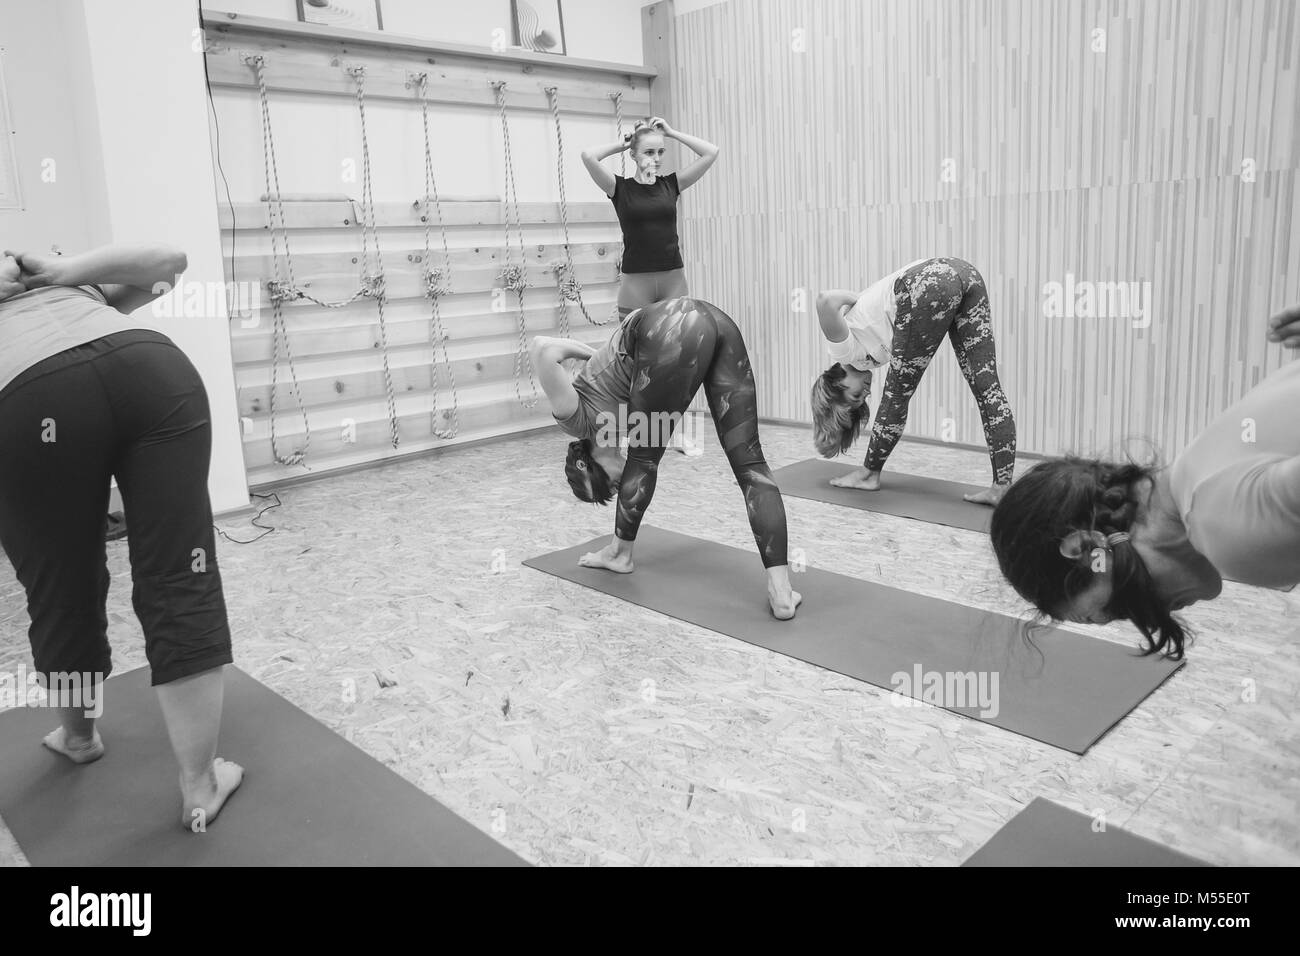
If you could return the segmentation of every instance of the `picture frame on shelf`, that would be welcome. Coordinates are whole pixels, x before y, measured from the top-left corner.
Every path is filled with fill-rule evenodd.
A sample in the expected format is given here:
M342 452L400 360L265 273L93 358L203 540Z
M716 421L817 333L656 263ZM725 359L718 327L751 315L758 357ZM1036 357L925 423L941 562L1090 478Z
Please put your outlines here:
M528 51L558 55L567 55L567 50L561 0L511 0L511 8L514 45Z
M381 0L296 0L299 21L303 22L356 30L383 31L382 21Z

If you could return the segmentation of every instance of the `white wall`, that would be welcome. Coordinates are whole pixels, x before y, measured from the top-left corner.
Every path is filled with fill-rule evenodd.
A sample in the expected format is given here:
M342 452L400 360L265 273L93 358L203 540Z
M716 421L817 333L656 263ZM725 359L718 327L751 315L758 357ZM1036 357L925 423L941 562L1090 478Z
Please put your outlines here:
M53 243L70 252L107 240L107 203L100 190L87 187L99 177L98 135L85 56L70 56L71 49L84 47L84 23L79 16L67 17L70 5L63 3L28 4L15 0L0 0L0 35L23 210L0 210L0 246L17 251L47 251ZM69 44L53 46L47 42L53 36L69 37Z
M196 48L197 6L175 0L132 0L127 4L88 0L58 0L37 4L13 0L0 0L0 43L5 45L11 109L20 128L20 161L27 210L0 216L5 242L38 249L57 241L66 253L104 243L161 242L184 248L190 261L186 282L223 282L214 175L211 166L201 45ZM141 323L170 335L201 372L211 401L214 435L209 487L215 511L246 507L248 500L236 410L226 315L207 314L184 319L156 319L147 308L136 315ZM56 160L55 182L43 183L39 175L43 158Z

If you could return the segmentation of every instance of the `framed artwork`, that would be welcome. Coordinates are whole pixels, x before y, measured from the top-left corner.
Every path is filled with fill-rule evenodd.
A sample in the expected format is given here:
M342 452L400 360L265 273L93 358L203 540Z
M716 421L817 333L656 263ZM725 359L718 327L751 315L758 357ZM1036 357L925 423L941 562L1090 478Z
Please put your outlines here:
M382 29L382 14L380 8L380 0L297 0L298 17L300 22L313 23L349 29L377 31Z
M22 203L16 155L14 144L14 135L9 108L7 91L4 72L4 48L0 46L0 209L18 210L22 208Z
M561 0L511 0L514 41L515 45L534 52L566 55L567 51L564 30Z

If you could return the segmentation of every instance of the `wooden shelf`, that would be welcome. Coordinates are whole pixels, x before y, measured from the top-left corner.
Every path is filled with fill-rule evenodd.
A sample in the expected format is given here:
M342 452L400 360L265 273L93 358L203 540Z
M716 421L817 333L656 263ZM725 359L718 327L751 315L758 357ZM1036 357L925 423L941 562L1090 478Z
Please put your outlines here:
M418 54L425 57L446 56L561 70L571 70L652 79L658 75L656 68L639 65L584 59L518 50L494 51L488 48L388 33L342 29L328 26L218 11L205 11L202 16L205 29L218 33L253 32L267 36L295 40L332 43L353 47L367 47Z

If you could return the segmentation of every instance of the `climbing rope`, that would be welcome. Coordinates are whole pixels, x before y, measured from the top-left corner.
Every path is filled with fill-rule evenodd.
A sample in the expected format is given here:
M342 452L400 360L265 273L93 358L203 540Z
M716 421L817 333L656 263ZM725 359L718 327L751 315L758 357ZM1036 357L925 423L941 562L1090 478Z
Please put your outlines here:
M440 309L440 298L451 292L451 265L447 234L433 170L429 131L427 90L428 73L419 73L418 88L421 105L425 154L425 207L421 218L424 223L424 259L425 293L432 305L429 330L432 353L431 373L433 388L433 404L431 429L435 437L445 440L455 438L459 430L457 393L453 367L448 354L448 339L443 327ZM451 407L448 413L450 428L441 428L438 419L438 398L440 387L438 360L439 348L450 388ZM437 216L443 246L444 268L431 269L431 249L430 198Z
M385 316L386 286L380 246L376 225L372 185L371 167L366 125L364 87L366 66L359 65L347 68L355 81L363 154L363 172L361 210L363 217L363 255L362 262L363 276L362 293L376 299L380 334L381 354L390 424L391 444L396 449L400 444L394 386L388 359L388 342ZM370 241L374 243L376 271L370 272Z
M609 94L615 105L616 129L616 142L623 142L623 124L622 101L623 95L621 91L614 91ZM626 176L626 166L627 150L620 151L620 171L621 175Z
M265 62L261 55L244 56L244 62L254 69L258 85L261 110L264 153L264 167L267 189L268 215L270 224L274 278L267 283L273 312L272 379L270 398L270 432L273 460L282 465L293 466L305 463L310 444L311 433L305 406L302 399L282 310L283 301L298 297L293 293L295 284L280 192L269 106L269 97L265 76ZM302 447L286 455L280 452L276 423L277 415L278 375L282 347L286 357L292 384L292 391L302 417L304 431ZM285 271L282 272L276 225L277 216L284 244Z
M491 81L500 115L504 145L505 193L503 200L506 230L505 258L506 264L499 276L503 288L515 292L517 298L519 342L515 362L515 389L518 400L524 408L531 409L537 405L539 396L530 360L527 356L527 334L524 307L524 291L527 287L526 262L511 153L505 98L506 83L502 81ZM512 206L514 226L519 245L520 264L513 263L510 242L511 214ZM526 363L533 398L525 401L521 392L521 371Z
M560 299L560 325L561 337L569 337L568 304L575 301L589 324L600 326L615 320L619 314L617 303L613 305L610 316L600 323L591 317L582 298L582 286L576 275L576 269L572 257L567 212L567 199L564 178L564 148L558 100L558 88L551 86L545 89L555 125L557 148L557 179L559 191L561 220L563 231L565 260L554 267Z

